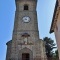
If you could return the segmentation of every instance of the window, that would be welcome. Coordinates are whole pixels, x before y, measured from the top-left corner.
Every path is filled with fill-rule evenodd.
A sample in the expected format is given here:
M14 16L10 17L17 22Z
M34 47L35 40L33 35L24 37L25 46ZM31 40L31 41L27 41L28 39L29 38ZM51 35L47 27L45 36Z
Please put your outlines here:
M24 10L28 10L28 5L24 5Z

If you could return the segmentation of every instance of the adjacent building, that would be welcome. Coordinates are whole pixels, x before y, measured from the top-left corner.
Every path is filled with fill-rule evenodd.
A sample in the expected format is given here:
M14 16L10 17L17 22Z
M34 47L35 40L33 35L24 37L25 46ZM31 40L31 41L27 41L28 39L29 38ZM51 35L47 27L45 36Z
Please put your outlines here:
M52 22L50 30L50 33L53 33L54 31L55 34L57 45L58 50L59 54L59 60L60 60L60 0L57 0L56 3L54 12Z

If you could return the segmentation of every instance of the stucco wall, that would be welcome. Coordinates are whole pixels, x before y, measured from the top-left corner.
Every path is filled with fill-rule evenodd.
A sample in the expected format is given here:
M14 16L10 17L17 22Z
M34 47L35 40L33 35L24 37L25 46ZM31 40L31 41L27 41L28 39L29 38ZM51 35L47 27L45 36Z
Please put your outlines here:
M56 27L54 31L55 35L58 48L59 56L59 60L60 58L60 12L57 20Z

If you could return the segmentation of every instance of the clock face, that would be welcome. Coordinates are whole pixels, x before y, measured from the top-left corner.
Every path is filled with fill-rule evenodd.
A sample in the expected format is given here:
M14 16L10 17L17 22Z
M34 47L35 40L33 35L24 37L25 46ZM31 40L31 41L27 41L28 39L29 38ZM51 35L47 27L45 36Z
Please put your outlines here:
M24 18L23 16L23 21L27 23L30 21L30 17L26 16Z

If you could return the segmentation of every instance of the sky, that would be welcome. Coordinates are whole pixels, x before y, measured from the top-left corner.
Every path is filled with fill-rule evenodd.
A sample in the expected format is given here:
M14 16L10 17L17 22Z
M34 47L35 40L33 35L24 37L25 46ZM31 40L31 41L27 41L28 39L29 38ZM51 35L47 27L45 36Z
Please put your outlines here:
M12 36L14 25L15 11L16 7L15 6L15 0L0 0L0 60L5 60L6 58L6 54L7 48L6 43L13 38L12 37ZM37 6L37 10L38 22L39 38L42 39L45 37L47 37L51 38L56 42L55 38L54 33L51 34L49 33L52 20L54 9L56 0L38 0Z

